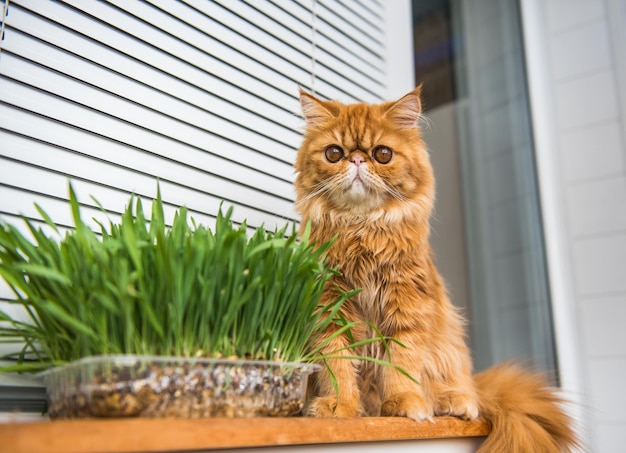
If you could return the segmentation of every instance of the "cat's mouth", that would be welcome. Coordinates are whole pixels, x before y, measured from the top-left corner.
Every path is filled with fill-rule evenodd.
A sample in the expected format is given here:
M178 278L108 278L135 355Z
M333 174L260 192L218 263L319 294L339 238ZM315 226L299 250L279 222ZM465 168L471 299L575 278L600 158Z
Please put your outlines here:
M366 194L366 189L364 184L362 180L360 179L355 178L352 182L350 186L349 190L352 195L362 196Z
M348 175L351 180L349 185L350 190L354 190L355 189L359 190L364 191L365 187L365 179L361 174L361 170L360 172L357 168L353 175Z
M343 182L340 189L335 192L333 197L338 206L352 210L357 209L361 211L368 211L378 207L380 200L378 187L375 176L370 173L364 164L358 167L354 166L348 167L342 178Z
M369 182L366 175L362 175L360 171L356 171L354 175L350 175L349 182L347 189L348 194L354 201L361 200L366 197L371 190Z
M352 168L342 175L342 182L335 185L335 190L328 191L334 206L342 210L346 210L353 213L364 214L379 208L382 198L377 184L375 176L368 173L367 169L363 168L358 170Z

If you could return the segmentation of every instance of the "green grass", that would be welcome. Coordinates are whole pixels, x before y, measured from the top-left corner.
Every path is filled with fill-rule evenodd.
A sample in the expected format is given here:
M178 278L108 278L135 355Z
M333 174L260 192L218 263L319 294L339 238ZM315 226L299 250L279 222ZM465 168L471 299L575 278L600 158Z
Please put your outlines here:
M310 244L308 231L298 241L294 225L271 232L259 227L250 235L246 224L236 226L231 219L232 208L218 213L214 230L196 224L184 207L177 210L171 227L166 226L160 191L152 202L150 221L145 218L141 201L132 197L119 223L100 224L98 235L82 221L76 195L70 185L70 204L75 228L62 235L44 210L36 206L44 221L56 234L50 237L28 220L24 219L33 239L28 239L13 225L0 222L0 275L14 291L15 299L10 302L23 306L30 318L30 322L19 322L0 310L0 342L17 344L16 351L4 358L15 360L15 364L4 367L1 371L36 371L88 356L108 354L136 354L199 357L232 357L285 361L325 361L321 349L311 348L319 334L331 323L337 324L336 335L348 333L353 326L338 314L344 301L358 292L345 293L327 306L319 307L319 301L324 286L337 271L327 266L323 256L331 244ZM388 339L380 337L351 345L349 356L354 357L354 348L368 342L381 341L385 346Z

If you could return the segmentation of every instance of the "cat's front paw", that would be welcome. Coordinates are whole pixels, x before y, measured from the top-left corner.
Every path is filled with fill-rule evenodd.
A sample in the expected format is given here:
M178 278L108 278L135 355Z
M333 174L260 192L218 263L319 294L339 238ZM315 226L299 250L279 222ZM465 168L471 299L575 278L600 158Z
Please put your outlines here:
M447 391L439 396L435 410L435 414L439 416L445 415L449 415L461 418L465 420L472 420L478 417L478 404L476 396L466 392L456 391Z
M360 412L358 404L345 401L338 400L334 397L316 397L310 402L305 410L305 415L313 417L354 417L359 416Z
M381 415L386 416L405 416L415 421L432 420L434 413L432 405L424 396L414 392L404 392L392 396L383 402L381 409Z

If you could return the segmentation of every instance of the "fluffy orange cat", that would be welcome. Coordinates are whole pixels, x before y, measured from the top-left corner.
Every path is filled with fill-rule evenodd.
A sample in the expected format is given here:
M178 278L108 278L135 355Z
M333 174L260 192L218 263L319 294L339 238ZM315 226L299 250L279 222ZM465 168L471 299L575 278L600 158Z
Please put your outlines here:
M308 415L346 417L364 415L405 416L415 420L424 420L440 415L450 415L470 420L482 415L491 426L491 433L481 448L481 452L559 452L578 446L569 418L560 407L562 401L540 376L528 373L513 365L501 365L473 376L470 353L465 343L464 320L449 300L444 284L434 264L429 243L429 221L434 202L434 177L427 150L418 126L421 115L420 88L398 100L378 105L359 104L345 105L335 101L322 101L302 91L300 100L307 127L296 160L296 205L304 223L311 221L313 242L321 243L338 236L328 253L329 263L342 273L326 288L323 303L336 299L338 290L362 288L362 292L345 303L342 309L346 320L371 322L384 335L398 339L405 347L390 342L388 356L383 348L369 347L359 353L389 360L411 374L420 384L413 382L393 367L374 365L370 362L339 359L328 361L338 386L338 396L328 372L320 372L312 379L311 394L306 410ZM348 338L339 335L325 350L334 351L348 344ZM372 337L369 328L362 327L353 332L356 339Z

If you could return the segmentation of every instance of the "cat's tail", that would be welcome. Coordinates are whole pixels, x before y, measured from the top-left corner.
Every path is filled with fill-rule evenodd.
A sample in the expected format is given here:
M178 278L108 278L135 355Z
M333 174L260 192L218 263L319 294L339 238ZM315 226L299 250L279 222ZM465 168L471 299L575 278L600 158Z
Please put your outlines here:
M573 429L572 419L567 415L563 407L565 402L558 394L556 389L550 387L542 374L533 374L514 364L506 363L488 369L476 375L475 380L479 396L480 414L490 424L491 432L477 452L482 453L556 453L569 452L581 448L580 440Z

